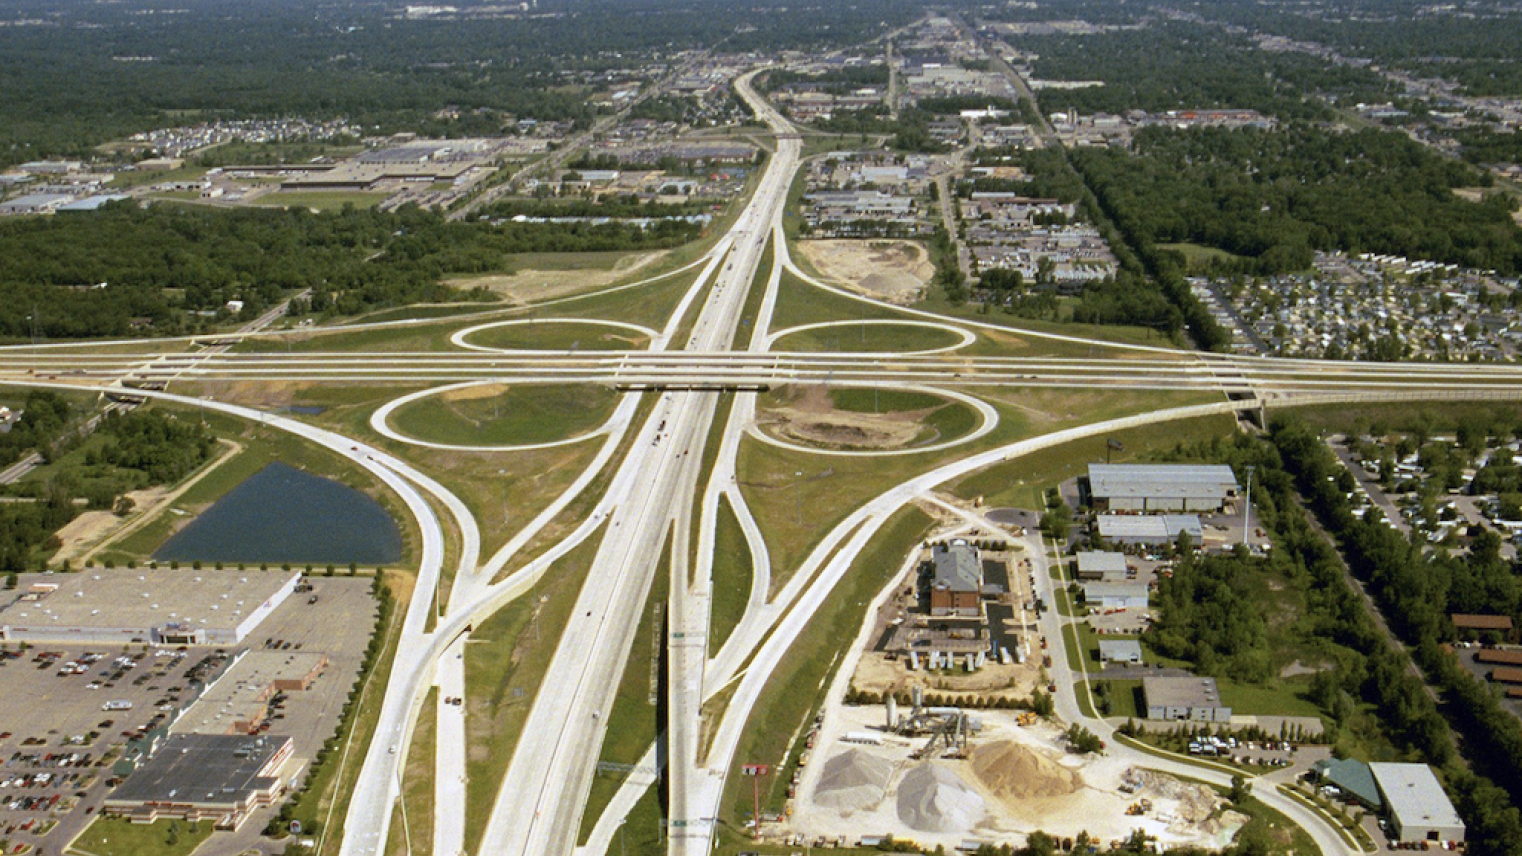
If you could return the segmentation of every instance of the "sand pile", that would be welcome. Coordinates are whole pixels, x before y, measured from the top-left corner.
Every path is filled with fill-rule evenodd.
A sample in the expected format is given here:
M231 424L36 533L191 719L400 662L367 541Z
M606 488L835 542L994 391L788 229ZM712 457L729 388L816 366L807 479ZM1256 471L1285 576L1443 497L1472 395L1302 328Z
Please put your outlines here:
M844 812L869 809L877 805L886 796L886 788L893 772L893 763L859 749L851 749L835 756L826 762L815 790L814 803Z
M974 791L949 767L930 762L912 768L904 777L898 788L897 805L899 819L913 829L928 832L967 832L980 822L985 812L984 800Z
M1010 741L998 741L979 745L971 752L970 763L976 776L988 789L1001 798L1028 799L1063 796L1076 792L1084 783L1076 772L1060 765L1055 759L1020 744Z

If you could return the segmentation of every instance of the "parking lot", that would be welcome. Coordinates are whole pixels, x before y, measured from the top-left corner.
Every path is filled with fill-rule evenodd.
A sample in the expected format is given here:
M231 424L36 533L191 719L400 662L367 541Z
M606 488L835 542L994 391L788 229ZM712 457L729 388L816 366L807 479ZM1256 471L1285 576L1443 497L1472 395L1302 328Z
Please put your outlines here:
M41 856L55 856L89 823L114 783L112 765L122 757L129 737L196 719L192 699L244 649L326 654L329 663L308 689L283 692L272 708L266 733L293 737L295 753L287 774L303 779L318 748L333 732L373 629L376 606L368 578L318 577L307 580L312 589L286 599L238 648L34 644L25 649L13 642L0 645L0 802L0 837L10 855L18 845L34 845ZM235 833L216 833L197 853L276 852L284 846L259 835L275 808L262 810Z
M11 644L0 661L0 800L0 838L10 838L12 851L16 844L36 844L45 852L57 849L82 828L104 795L110 762L117 758L128 736L162 723L170 714L159 707L174 707L193 680L189 673L217 649L172 649L39 646L24 650Z

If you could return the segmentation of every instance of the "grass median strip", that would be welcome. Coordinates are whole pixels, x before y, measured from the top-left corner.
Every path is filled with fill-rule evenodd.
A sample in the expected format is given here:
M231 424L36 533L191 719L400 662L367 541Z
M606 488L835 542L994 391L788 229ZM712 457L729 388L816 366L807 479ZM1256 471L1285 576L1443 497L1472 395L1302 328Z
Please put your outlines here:
M567 624L602 537L601 531L549 567L541 580L533 589L478 625L466 644L466 738L467 742L466 851L476 852L521 733L559 641L560 630Z

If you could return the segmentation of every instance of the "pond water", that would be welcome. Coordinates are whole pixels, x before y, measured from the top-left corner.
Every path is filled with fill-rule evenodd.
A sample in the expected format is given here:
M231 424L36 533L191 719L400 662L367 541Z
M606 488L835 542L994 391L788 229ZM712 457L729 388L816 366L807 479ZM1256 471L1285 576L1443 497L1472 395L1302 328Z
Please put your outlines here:
M393 564L401 559L402 547L399 527L382 506L366 494L335 481L310 474L281 463L272 463L234 488L158 549L152 557L158 560L332 564L345 566L352 562L364 565Z

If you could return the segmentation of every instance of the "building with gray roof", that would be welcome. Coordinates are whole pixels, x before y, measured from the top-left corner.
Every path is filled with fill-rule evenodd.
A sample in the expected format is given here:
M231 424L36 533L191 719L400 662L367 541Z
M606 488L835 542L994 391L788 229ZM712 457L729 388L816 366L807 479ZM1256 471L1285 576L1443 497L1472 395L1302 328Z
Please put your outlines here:
M1239 488L1235 475L1228 465L1176 465L1090 464L1089 469L1089 491L1095 508L1135 511L1218 511L1235 498Z
M1085 580L1109 582L1122 582L1126 580L1128 569L1125 556L1122 552L1102 551L1081 551L1076 554L1076 575L1079 580Z
M1198 546L1203 542L1204 531L1198 515L1189 514L1140 515L1135 514L1098 514L1096 520L1100 536L1105 541L1123 545L1159 545L1174 543L1180 533L1188 533L1194 545Z
M1146 609L1149 605L1149 590L1147 584L1138 582L1096 582L1082 583L1085 602L1090 608L1109 609Z
M976 547L961 538L948 543L932 546L931 557L930 604L932 617L979 617L981 613L981 594L983 583L982 563Z
M1143 653L1139 640L1133 639L1100 639L1098 643L1101 663L1114 663L1139 664L1143 663Z
M1370 763L1369 768L1387 808L1393 837L1400 842L1432 841L1461 842L1465 840L1466 827L1429 765L1417 763Z
M291 737L262 736L179 734L170 736L152 757L136 769L104 802L101 813L127 817L135 823L150 823L164 816L192 821L210 820L217 829L238 829L258 806L273 804L284 793L282 770L294 751Z
M1180 677L1147 677L1142 680L1148 719L1157 720L1182 720L1223 723L1230 722L1232 710L1222 704L1214 678Z

